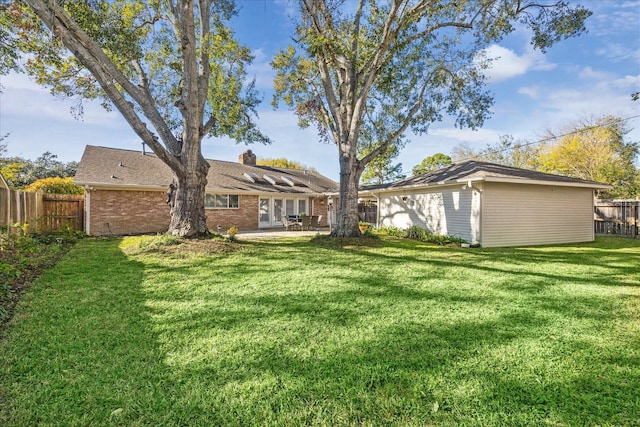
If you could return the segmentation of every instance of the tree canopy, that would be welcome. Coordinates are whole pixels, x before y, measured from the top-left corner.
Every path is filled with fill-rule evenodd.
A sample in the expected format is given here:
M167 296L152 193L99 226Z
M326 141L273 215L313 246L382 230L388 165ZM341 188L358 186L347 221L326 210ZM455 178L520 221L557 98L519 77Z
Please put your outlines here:
M606 183L614 186L614 190L600 193L600 197L627 198L640 198L640 170L635 166L640 152L639 142L628 140L629 130L623 119L611 116L602 116L597 118L582 118L565 124L554 130L547 130L545 135L538 141L515 141L512 136L503 136L497 144L488 144L483 148L475 150L463 144L453 148L452 157L457 161L468 159L474 159L579 178Z
M544 143L540 148L540 153L537 159L537 170L611 184L615 187L612 191L603 195L618 198L639 197L640 193L639 182L640 172L634 165L639 153L640 147L638 141L626 141L625 137L630 132L620 118L604 116L597 119L584 119L570 124L558 131L549 131Z
M492 0L482 2L467 0L440 2L421 0L394 0L387 2L364 0L349 2L334 0L299 0L300 15L294 39L295 45L281 51L272 62L276 70L274 106L281 100L296 112L301 126L315 125L321 137L334 143L338 149L340 166L340 189L337 222L333 236L359 236L357 208L359 182L365 166L398 141L408 128L417 134L426 132L431 123L439 121L447 114L453 116L458 127L480 127L489 115L492 97L485 89L484 69L489 65L483 57L484 49L514 30L516 25L524 25L532 30L532 45L543 50L564 38L577 35L584 31L584 21L591 13L580 6L571 7L566 1L540 2ZM374 148L364 151L358 141L369 129L376 129L381 138L373 138Z
M78 166L78 163L74 161L66 163L58 160L56 155L48 151L44 153L35 160L31 160L18 157L2 157L5 152L0 145L0 171L9 185L13 188L22 189L28 186L38 180L49 178L66 178L74 176Z
M171 211L169 234L191 237L208 234L204 207L204 192L209 165L201 155L202 138L227 135L240 142L270 142L255 126L256 107L260 100L252 82L247 83L246 67L252 59L249 49L239 44L226 23L236 12L233 0L166 1L100 0L69 1L25 0L4 9L0 24L9 25L11 33L30 42L20 47L29 57L25 69L37 82L50 88L53 93L80 99L101 99L107 108L116 108L136 133L174 173L177 187ZM82 114L82 103L75 112Z
M418 175L426 173L443 167L452 164L452 160L451 157L442 153L437 153L432 156L427 157L421 161L421 163L413 167L412 171L413 175Z
M535 168L535 160L538 154L538 145L525 141L517 141L510 135L502 135L497 143L489 143L483 148L475 150L466 144L460 144L453 148L452 153L452 160L459 161L473 159L510 166L528 169Z
M257 158L256 164L260 166L268 166L281 168L303 170L309 170L316 171L316 168L309 167L299 162L294 161L284 158Z

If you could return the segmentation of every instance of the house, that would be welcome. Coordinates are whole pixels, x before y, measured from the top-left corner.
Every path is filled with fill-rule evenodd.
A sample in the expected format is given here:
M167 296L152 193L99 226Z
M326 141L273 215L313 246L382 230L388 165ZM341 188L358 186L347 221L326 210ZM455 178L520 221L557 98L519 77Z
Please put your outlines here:
M75 184L85 187L85 233L95 236L158 233L168 230L171 209L167 203L167 190L174 177L172 171L154 153L92 146L86 146L75 176ZM239 162L208 160L210 167L207 179L205 202L207 221L210 231L225 230L233 225L241 230L282 227L282 215L324 215L320 225L326 225L328 204L327 195L335 192L339 185L330 179L312 171L256 166L256 155L249 149L239 156Z
M413 225L417 225L437 234L460 237L470 243L488 247L499 247L586 242L594 240L594 190L613 188L605 184L478 161L465 161L441 169L388 184L361 187L360 196L375 199L378 206L378 226L405 229Z

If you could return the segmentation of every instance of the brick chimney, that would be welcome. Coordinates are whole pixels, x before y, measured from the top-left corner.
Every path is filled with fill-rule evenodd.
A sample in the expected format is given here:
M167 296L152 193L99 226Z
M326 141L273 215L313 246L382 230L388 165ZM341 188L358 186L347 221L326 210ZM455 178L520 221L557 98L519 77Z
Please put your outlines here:
M240 164L249 165L256 165L256 155L250 150L248 150L239 155L238 160Z

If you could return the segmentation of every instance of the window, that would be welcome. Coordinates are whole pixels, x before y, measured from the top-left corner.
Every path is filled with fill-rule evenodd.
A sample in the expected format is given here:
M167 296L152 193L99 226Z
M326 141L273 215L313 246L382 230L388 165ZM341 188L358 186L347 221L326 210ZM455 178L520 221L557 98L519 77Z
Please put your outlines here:
M220 209L239 208L239 195L235 195L205 194L205 208L216 209Z
M299 214L304 213L309 214L311 213L307 212L307 200L305 199L299 199L298 202L298 212Z
M286 205L285 212L286 210L286 215L295 215L296 213L294 208L294 204L295 200L291 199L286 199L285 202L285 207Z

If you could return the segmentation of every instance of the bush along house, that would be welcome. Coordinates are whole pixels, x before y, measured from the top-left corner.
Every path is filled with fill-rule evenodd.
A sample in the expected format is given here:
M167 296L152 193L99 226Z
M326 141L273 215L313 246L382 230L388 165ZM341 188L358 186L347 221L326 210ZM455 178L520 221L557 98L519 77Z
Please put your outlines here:
M328 195L337 193L338 183L315 172L303 170L257 166L255 154L248 150L240 154L238 162L208 160L210 167L207 179L205 207L209 229L214 232L236 226L240 231L268 228L279 228L283 226L283 215L322 215L320 226L327 225L328 209ZM95 236L164 233L168 228L170 217L170 207L167 201L167 193L173 180L173 172L157 156L149 152L87 146L79 164L75 178L75 183L85 188L85 233Z

